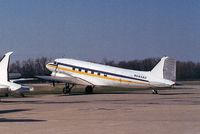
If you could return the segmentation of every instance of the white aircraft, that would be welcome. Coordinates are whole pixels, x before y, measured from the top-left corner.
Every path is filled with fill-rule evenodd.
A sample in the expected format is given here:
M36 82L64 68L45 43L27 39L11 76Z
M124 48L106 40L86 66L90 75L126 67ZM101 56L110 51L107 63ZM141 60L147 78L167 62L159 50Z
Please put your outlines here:
M5 96L9 96L7 95L11 92L19 93L22 96L24 96L24 93L27 92L31 91L34 89L26 86L23 86L19 84L17 84L13 82L9 81L9 75L8 70L10 59L10 55L14 52L9 52L7 53L6 53L0 61L0 92L3 93L1 92L5 93Z
M83 85L86 87L85 90L86 93L92 93L95 86L100 86L111 87L134 88L148 88L152 89L152 93L158 94L158 89L169 87L171 87L175 84L176 76L176 60L167 57L163 57L159 63L150 71L138 71L120 68L104 65L83 61L63 58L54 60L54 63L47 63L46 68L52 72L51 76L38 76L40 78L53 81L57 81L66 83L63 89L63 93L70 93L74 85Z

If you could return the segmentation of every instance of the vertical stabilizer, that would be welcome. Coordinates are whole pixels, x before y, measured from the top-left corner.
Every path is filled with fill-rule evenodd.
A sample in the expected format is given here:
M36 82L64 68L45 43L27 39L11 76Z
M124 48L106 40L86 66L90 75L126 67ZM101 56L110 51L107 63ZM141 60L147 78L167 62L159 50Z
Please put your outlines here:
M171 81L175 81L176 79L176 60L168 57L163 57L159 63L152 69L151 74L152 75L157 78L171 80Z
M14 52L10 52L6 53L0 61L0 82L7 82L8 80L8 70L10 59L10 55Z

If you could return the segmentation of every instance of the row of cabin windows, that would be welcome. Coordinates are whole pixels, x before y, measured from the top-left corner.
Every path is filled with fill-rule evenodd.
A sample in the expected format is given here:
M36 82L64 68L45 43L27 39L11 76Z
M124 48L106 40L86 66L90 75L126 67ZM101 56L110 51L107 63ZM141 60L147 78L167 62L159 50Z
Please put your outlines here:
M77 68L79 72L80 71L81 72L82 71L81 68ZM94 71L90 71L92 75L93 74L96 73ZM84 70L85 73L88 73L89 70ZM97 75L101 75L101 73L99 72L97 72ZM74 68L73 66L72 70L76 70L75 66ZM107 77L107 74L102 74L106 77Z

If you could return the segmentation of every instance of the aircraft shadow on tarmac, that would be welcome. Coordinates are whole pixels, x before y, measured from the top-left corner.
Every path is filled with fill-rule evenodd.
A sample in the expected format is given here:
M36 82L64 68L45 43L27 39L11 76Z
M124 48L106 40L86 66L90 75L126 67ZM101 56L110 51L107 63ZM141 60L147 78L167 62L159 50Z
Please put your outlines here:
M179 93L173 92L175 93L161 93L158 95L186 95L199 94L197 93Z
M9 110L0 110L0 116L2 114L13 113L17 112L30 111L32 109L13 109Z
M69 94L71 95L66 94L68 95L62 94L56 95L59 96L78 96L81 95L79 96L86 95L98 95L103 94L101 95L106 94L104 95L109 94L114 94L112 95L117 94L151 94L151 92L136 91L115 91L111 92L96 92L92 94L86 94L83 92L76 92Z
M86 95L99 95L103 94L101 95L111 94L115 95L116 94L144 94L151 95L152 93L153 92L149 91L145 90L147 91L126 91L122 92L124 91L110 92L96 92L92 94L79 93L75 92L77 93L73 93L69 95L61 94L56 96L77 96L81 95L79 96ZM165 92L162 91L162 89L159 93L159 95L180 95L189 94L187 95L192 94L197 94L199 93L185 92L171 92L171 90L169 94L165 89Z
M10 122L8 123L13 122L42 122L47 120L43 120L29 119L12 119L4 118L0 118L0 123Z
M29 101L23 101L25 100L21 101L19 101L15 100L17 101L7 100L0 103L6 103L10 104L8 103L23 104L77 104L84 103L99 102L107 102L111 101L110 102L126 101L128 100L115 100L111 99L113 100L99 100L85 101L47 101L43 100ZM6 111L9 112L11 111Z
M0 118L0 123L1 123L5 122L3 123L8 122L40 122L45 121L47 120L43 120L31 119L18 119L20 118L16 119L12 119L4 118ZM9 110L0 110L0 115L3 114L13 113L18 112L30 111L32 109L13 109Z
M23 104L70 104L85 103L89 103L89 101L45 101L41 100L33 101L23 101L25 100L21 101L15 101L8 100L4 101L1 101L1 103L8 103Z

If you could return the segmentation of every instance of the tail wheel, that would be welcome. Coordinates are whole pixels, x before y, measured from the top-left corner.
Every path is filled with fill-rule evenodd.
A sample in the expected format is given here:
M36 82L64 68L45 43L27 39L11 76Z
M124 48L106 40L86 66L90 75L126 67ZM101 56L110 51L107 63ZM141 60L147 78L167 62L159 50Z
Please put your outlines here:
M152 94L158 94L158 90L152 90Z
M92 94L93 92L93 88L95 88L91 86L87 86L85 89L85 93L88 94Z

